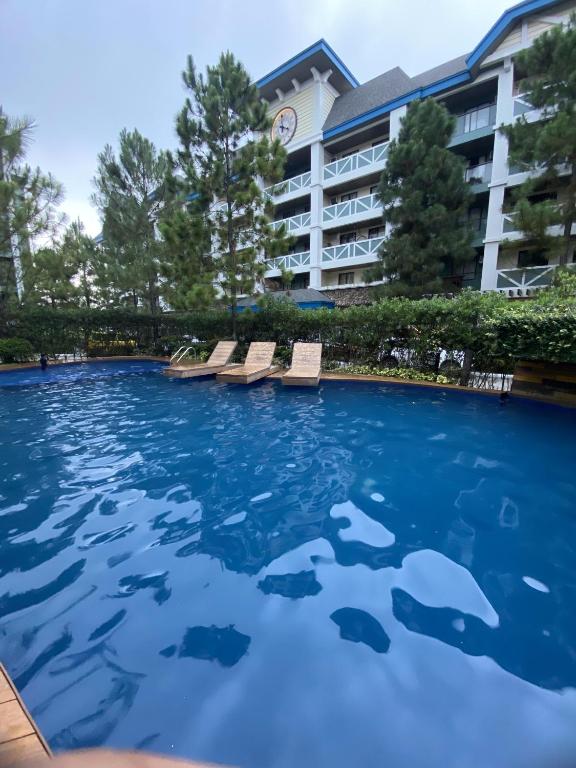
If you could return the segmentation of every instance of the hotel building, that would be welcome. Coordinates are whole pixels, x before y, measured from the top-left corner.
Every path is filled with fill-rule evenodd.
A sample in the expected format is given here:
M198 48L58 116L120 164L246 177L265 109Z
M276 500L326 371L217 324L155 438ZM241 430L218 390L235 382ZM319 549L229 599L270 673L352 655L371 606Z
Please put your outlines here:
M397 136L409 103L431 96L446 106L456 119L450 148L465 160L465 177L475 195L467 215L474 234L475 259L456 274L445 274L446 287L470 286L483 290L497 290L512 296L527 295L550 282L555 264L525 241L510 213L512 192L527 176L508 164L508 141L498 128L524 114L532 121L540 117L522 95L521 75L515 67L515 56L541 33L568 20L576 5L556 0L527 0L507 10L471 52L411 78L398 66L361 85L327 42L322 39L257 81L261 96L269 102L273 136L280 137L288 153L284 182L266 188L275 205L275 226L284 223L296 240L288 253L268 262L267 280L278 279L282 267L294 273L293 287L308 287L328 292L334 298L364 286L364 271L378 260L378 249L387 234L382 223L382 210L375 193L387 156L389 142Z

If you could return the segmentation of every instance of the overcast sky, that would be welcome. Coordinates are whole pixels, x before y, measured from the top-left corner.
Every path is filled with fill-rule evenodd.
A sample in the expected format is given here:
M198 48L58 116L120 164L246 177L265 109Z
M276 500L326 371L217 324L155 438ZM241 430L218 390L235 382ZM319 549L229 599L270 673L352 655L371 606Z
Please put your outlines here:
M411 76L471 50L513 0L291 0L287 2L255 0L0 0L0 100L6 114L33 116L38 124L28 160L53 173L66 187L65 211L70 218L82 218L90 234L99 233L98 213L89 203L97 154L108 143L115 144L121 128L136 128L163 149L175 146L174 117L185 99L180 76L189 52L201 68L215 62L221 50L232 50L256 80L323 36L336 51L361 83L397 65Z

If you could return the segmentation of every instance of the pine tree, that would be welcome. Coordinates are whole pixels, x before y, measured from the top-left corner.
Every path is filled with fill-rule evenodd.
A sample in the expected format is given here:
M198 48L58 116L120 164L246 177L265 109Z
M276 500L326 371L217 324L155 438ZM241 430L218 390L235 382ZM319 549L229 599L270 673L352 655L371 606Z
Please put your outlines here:
M391 224L391 232L380 248L381 265L367 274L369 279L388 278L384 290L385 294L418 297L424 294L440 292L443 288L442 276L473 258L470 230L465 222L471 195L464 179L464 162L447 148L454 129L454 119L443 106L432 99L412 103L402 123L398 139L390 142L386 166L381 177L378 194L384 208L384 224Z
M273 182L282 178L286 154L278 141L269 141L268 132L271 124L266 105L242 64L229 52L221 55L217 65L207 68L205 76L197 72L190 56L182 78L189 95L177 119L176 128L180 141L177 157L180 176L188 198L186 213L191 220L190 227L203 233L196 241L187 241L189 250L196 248L194 263L206 264L208 242L211 244L211 268L205 272L212 275L230 303L234 329L238 294L252 292L265 273L264 258L271 258L286 250L290 241L283 228L273 230L270 220L273 208L258 181L259 176ZM174 231L174 242L179 236Z
M94 183L97 190L92 199L101 212L103 223L103 260L107 262L103 268L109 282L108 301L115 303L131 302L136 308L141 302L152 312L159 311L161 290L160 272L163 244L159 236L159 223L171 201L168 193L170 165L167 153L157 150L153 143L144 137L136 130L130 132L123 128L119 138L119 152L117 157L109 144L98 157L98 168Z
M572 250L571 233L576 217L576 15L572 15L569 25L555 27L539 36L531 47L518 54L515 61L516 71L525 75L522 83L525 100L536 109L542 110L539 121L529 121L525 115L511 125L500 127L510 140L510 164L532 172L533 176L518 188L515 207L517 227L540 249L558 254L560 265L568 264ZM545 199L532 204L529 198L534 192L559 189L558 200ZM550 236L548 227L561 225L561 236Z
M43 304L48 305L54 309L61 307L77 304L79 288L73 284L73 279L76 273L76 264L69 258L61 247L51 247L41 248L34 254L27 277L27 283L28 287L24 294L24 303Z
M25 163L26 149L35 126L31 118L10 118L0 109L0 302L8 300L15 291L14 259L25 261L30 252L30 244L39 236L54 234L62 223L64 217L57 207L63 196L62 186L49 174L45 174L38 168L33 168Z
M95 306L97 302L97 280L100 268L100 255L98 247L92 238L86 235L82 222L78 219L67 228L62 243L59 247L62 253L64 263L69 264L74 271L74 275L78 288L78 297L82 305L89 309Z

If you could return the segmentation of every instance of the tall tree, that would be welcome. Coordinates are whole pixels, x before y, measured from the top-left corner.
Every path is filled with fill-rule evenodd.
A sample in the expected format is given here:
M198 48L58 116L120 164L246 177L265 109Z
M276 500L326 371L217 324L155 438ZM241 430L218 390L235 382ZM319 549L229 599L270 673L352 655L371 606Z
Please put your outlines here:
M519 53L515 61L516 70L525 76L522 83L525 99L535 108L541 110L541 119L532 122L524 115L512 125L500 127L510 140L510 162L532 172L532 176L518 190L515 207L518 227L538 247L558 254L560 266L568 263L572 250L571 233L576 217L576 14L566 26L559 25L539 36L531 47ZM535 192L559 189L558 200L544 199L538 202L530 202ZM549 233L548 226L561 225L562 235L553 237Z
M74 277L78 288L78 297L82 305L89 309L95 305L97 300L97 282L101 259L98 247L94 240L86 234L82 222L78 219L67 228L62 243L59 248L62 252L63 262L70 265L75 273Z
M54 308L71 305L77 303L79 290L73 281L76 274L76 265L67 255L61 246L40 248L34 255L27 279L27 289L24 295L25 302L32 303L46 304Z
M120 132L118 157L109 144L98 157L98 168L94 182L96 189L93 200L100 211L103 222L103 254L107 262L106 269L118 301L130 300L135 307L142 303L152 312L159 310L160 292L160 266L163 244L159 235L158 225L170 202L167 183L170 166L167 153L157 150L153 143L144 137L136 130L130 132L124 129Z
M14 261L18 262L30 254L30 244L39 236L55 233L65 217L57 208L63 197L63 187L50 175L25 163L26 150L35 126L31 118L10 118L0 109L0 261L4 266L3 273L11 272L14 278L13 265ZM6 291L0 286L0 301L7 298ZM0 284L4 285L8 275L0 275Z
M388 278L384 290L387 294L417 297L441 291L443 287L442 277L473 258L474 252L471 246L471 233L466 221L471 194L465 181L463 161L447 148L454 129L454 119L444 107L431 99L412 103L403 119L398 139L390 142L386 166L381 177L378 194L384 208L384 224L391 224L391 232L380 248L381 264L375 269L367 271L369 279Z
M194 219L201 218L204 236L197 241L204 257L207 241L212 243L212 271L218 285L231 305L234 331L238 294L252 292L257 281L263 278L265 270L264 258L270 258L286 250L290 241L283 227L275 229L271 226L272 204L258 182L259 177L273 182L282 179L286 153L278 140L271 141L268 133L271 126L266 103L262 100L243 65L229 52L221 55L217 65L207 68L205 76L198 73L190 56L182 78L188 93L184 106L177 118L176 129L180 142L177 157L181 178L188 195L187 214Z

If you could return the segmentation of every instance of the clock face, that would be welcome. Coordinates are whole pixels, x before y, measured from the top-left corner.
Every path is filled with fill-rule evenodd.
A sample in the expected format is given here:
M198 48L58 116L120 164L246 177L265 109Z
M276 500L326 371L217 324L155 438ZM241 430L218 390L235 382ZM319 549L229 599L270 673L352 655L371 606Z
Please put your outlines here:
M282 145L286 145L292 138L296 130L297 122L296 113L292 107L287 107L280 110L275 116L271 130L271 136L273 140L278 138Z

